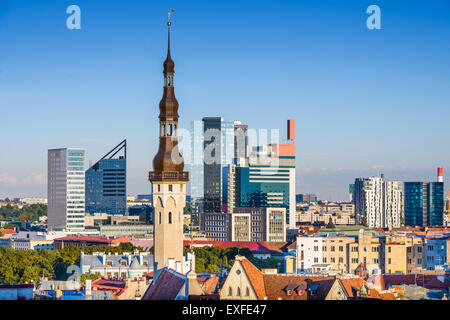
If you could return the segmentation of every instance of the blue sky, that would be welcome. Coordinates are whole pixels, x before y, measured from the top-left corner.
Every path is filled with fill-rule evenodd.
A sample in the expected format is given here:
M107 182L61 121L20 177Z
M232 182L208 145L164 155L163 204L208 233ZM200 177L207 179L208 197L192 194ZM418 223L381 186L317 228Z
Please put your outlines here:
M286 118L296 119L298 192L315 193L325 199L345 201L349 184L357 177L385 173L386 178L406 181L435 179L437 166L443 166L446 176L450 175L450 127L450 2L446 0L420 1L340 1L334 0L280 1L187 1L13 0L0 0L0 135L3 141L0 156L0 196L46 196L47 148L82 147L87 150L87 160L95 161L124 138L128 140L128 190L130 194L149 193L148 171L157 148L158 104L162 94L162 65L166 52L166 12L171 7L177 9L173 16L172 53L176 71L175 78L176 94L180 104L180 125L187 128L192 120L212 115L242 121L252 128L279 128L284 134ZM82 30L68 30L66 8L72 4L81 6ZM381 30L368 30L366 8L373 3L381 8Z

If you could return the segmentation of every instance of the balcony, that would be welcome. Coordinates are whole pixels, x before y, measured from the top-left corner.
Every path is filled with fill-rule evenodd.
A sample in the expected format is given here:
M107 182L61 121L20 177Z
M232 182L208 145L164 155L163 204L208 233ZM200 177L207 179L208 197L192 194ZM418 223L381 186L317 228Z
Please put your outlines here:
M187 172L169 171L165 171L167 172L149 172L149 180L152 182L160 182L165 181L178 182L187 182L189 179L189 173Z

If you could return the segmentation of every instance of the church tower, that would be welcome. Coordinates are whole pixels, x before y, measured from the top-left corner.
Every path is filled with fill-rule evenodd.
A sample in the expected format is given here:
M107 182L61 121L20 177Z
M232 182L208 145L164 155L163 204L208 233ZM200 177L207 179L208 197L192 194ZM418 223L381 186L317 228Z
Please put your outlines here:
M178 124L178 103L175 97L174 88L174 64L170 52L170 30L171 24L169 11L168 32L168 48L166 60L163 65L164 69L164 87L163 96L159 105L159 149L153 160L153 171L149 173L149 179L152 184L154 215L154 252L155 272L167 266L183 274L183 214L186 196L186 184L189 179L188 172L184 172L184 161L179 151L177 134Z

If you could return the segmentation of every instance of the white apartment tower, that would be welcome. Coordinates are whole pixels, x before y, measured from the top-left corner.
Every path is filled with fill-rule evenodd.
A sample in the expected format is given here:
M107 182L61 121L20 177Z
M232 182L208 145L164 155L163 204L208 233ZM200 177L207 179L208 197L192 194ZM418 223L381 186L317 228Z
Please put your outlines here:
M85 150L76 148L64 148L60 149L54 149L48 150L48 230L80 231L84 230L85 202Z
M401 223L401 214L402 206L401 202L402 194L402 184L398 181L384 181L384 174L380 177L359 178L355 180L355 205L356 221L361 224L365 221L369 227L384 228L391 228L400 227Z

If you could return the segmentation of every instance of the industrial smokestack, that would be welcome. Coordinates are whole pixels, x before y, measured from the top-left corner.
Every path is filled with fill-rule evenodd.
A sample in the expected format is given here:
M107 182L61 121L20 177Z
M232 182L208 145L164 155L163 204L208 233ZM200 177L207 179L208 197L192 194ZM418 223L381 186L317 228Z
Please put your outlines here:
M438 182L443 182L443 168L438 168Z

